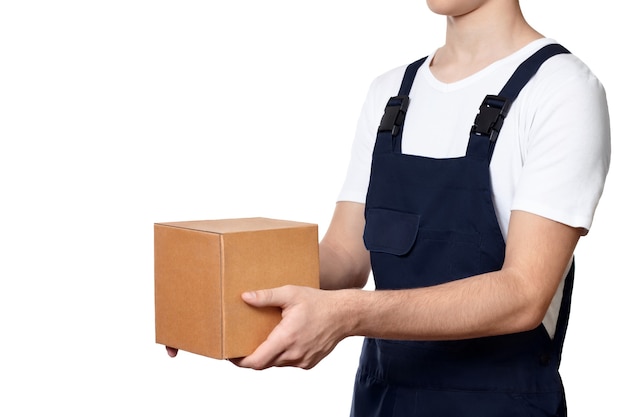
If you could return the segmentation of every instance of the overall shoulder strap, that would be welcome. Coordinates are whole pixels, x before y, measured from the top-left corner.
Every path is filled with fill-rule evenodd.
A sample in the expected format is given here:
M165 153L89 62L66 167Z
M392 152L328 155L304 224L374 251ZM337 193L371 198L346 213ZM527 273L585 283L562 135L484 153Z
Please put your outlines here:
M543 63L550 58L556 55L569 52L568 50L559 44L549 44L540 49L522 63L516 70L500 92L499 96L504 97L512 102L516 99L520 92L527 83L536 73Z
M425 61L427 57L424 57L408 65L405 71L399 91L397 96L391 97L388 101L378 129L375 151L387 151L396 150L401 142L404 121L410 100L409 96L413 83L414 79L419 68Z
M470 137L466 156L485 157L490 161L497 138L510 107L513 102L527 83L533 77L544 62L555 55L570 52L559 44L549 44L540 49L519 65L498 95L487 95L481 105L470 132Z

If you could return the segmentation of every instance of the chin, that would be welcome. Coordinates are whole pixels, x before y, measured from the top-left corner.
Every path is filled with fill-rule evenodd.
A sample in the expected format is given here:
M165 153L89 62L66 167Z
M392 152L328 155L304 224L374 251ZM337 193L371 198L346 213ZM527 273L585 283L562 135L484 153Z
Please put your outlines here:
M436 14L455 17L467 14L475 10L486 2L488 0L427 0L427 5L432 12Z

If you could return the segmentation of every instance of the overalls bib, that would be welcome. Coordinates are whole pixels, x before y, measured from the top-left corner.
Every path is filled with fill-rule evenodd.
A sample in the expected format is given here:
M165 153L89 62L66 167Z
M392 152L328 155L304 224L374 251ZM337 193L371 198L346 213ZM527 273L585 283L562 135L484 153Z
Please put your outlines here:
M366 201L364 241L369 251L376 288L382 291L430 286L501 269L504 259L505 245L493 205L489 166L498 134L511 103L544 61L556 54L569 52L561 46L554 44L543 48L521 64L498 95L485 98L471 130L466 155L458 158L439 159L401 154L403 124L414 77L424 58L408 66L398 96L390 98L379 128L373 154L370 183ZM464 417L566 416L565 398L558 370L568 317L574 271L572 266L567 277L555 336L551 339L543 325L531 331L507 335L454 341L403 341L365 338L355 384L351 417L433 416Z

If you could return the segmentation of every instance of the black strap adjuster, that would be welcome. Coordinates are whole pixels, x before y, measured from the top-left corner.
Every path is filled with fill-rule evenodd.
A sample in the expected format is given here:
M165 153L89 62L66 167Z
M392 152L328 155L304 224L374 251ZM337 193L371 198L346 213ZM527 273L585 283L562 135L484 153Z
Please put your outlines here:
M403 125L406 114L409 104L409 96L404 95L400 96L391 97L388 102L378 130L378 132L391 132L392 136L395 136L399 133L400 129Z
M504 97L492 95L487 95L480 106L479 112L475 119L474 124L471 130L472 133L480 136L488 136L490 141L495 142L498 136L506 116L507 116L511 103L509 100Z

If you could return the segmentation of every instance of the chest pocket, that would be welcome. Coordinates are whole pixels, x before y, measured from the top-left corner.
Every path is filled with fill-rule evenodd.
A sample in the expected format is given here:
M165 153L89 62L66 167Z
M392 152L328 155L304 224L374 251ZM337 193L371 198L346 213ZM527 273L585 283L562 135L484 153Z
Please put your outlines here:
M372 252L380 252L395 255L406 255L414 245L418 234L420 220L420 216L416 214L402 212L385 209L366 209L366 222L364 234L364 242L367 249Z
M480 233L464 233L451 230L440 230L425 228L420 214L410 213L378 208L368 208L366 212L366 222L364 234L364 244L370 252L372 268L378 289L391 289L414 288L439 284L481 273L481 262Z

